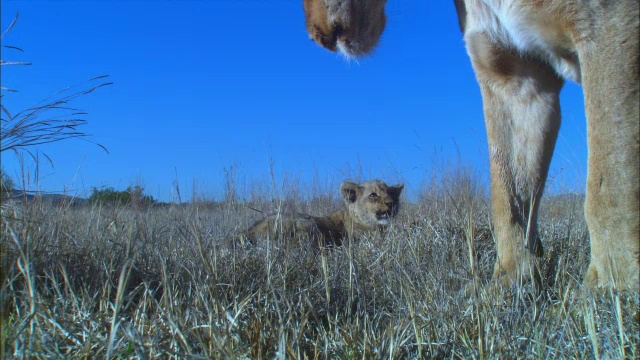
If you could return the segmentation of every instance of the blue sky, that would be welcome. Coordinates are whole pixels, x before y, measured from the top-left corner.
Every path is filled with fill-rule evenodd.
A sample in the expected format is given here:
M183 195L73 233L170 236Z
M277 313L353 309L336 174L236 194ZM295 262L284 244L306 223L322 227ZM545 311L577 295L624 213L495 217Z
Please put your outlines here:
M404 182L412 195L435 170L433 162L456 163L459 156L487 179L488 161L480 92L464 48L452 1L390 0L387 6L388 24L382 40L373 55L353 63L323 49L307 38L301 0L155 1L26 1L2 0L2 30L20 12L18 24L2 42L22 48L25 53L3 48L2 59L33 62L31 66L2 68L2 85L21 91L5 95L3 103L13 113L65 87L107 73L115 84L79 99L73 105L89 112L84 131L93 135L88 139L108 147L109 153L84 140L71 140L39 147L54 161L54 168L43 161L30 190L60 191L87 196L92 187L112 186L121 190L132 184L142 184L150 195L162 200L175 200L174 183L178 181L183 198L190 198L194 182L198 193L208 198L223 196L224 170L234 167L241 193L256 184L270 181L269 168L272 163L277 182L298 180L309 185L316 176L321 183L337 184L348 177L379 178L390 183ZM563 122L550 173L551 191L583 191L586 172L586 130L581 87L567 82L562 94ZM27 158L22 166L14 153L2 153L2 166L13 178L22 178L23 168L34 176L33 164Z

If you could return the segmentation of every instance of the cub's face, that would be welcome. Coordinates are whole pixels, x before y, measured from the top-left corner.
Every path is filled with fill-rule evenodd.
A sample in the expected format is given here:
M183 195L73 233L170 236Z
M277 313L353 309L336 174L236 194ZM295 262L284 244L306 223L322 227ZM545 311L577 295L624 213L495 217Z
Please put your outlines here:
M377 44L386 25L385 6L386 0L303 0L307 29L311 39L332 52L339 51L347 57L363 55L372 51Z
M359 184L349 182L344 182L341 187L341 192L353 220L363 226L373 228L379 226L386 226L390 224L390 219L396 216L399 208L399 198L404 185L401 184L390 186L379 180L376 180Z

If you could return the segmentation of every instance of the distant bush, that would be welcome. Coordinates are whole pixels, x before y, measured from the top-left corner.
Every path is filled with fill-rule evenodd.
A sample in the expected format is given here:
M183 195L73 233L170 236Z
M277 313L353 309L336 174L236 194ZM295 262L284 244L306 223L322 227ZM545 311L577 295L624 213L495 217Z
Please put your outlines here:
M3 198L11 193L15 188L15 184L12 178L2 169L0 169L0 197Z
M118 205L127 205L146 206L155 204L156 200L151 196L144 193L144 187L137 185L133 186L129 186L125 191L117 191L112 187L101 189L93 188L91 196L87 199L92 203L96 203Z

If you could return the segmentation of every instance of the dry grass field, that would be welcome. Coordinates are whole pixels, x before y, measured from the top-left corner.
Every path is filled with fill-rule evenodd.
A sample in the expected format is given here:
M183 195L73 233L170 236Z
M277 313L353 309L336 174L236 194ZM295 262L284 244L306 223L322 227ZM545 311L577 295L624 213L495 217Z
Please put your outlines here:
M546 252L542 266L549 285L540 293L529 284L502 289L487 285L495 258L487 195L465 171L457 171L450 178L425 186L419 201L404 204L393 227L384 235L364 237L333 250L323 252L277 240L244 247L234 241L234 235L262 216L256 209L266 213L296 211L322 216L341 206L337 189L307 197L294 190L277 199L257 196L250 201L138 207L134 206L83 205L6 202L2 205L1 252L1 334L3 358L53 358L298 359L535 358L640 358L639 294L611 292L589 293L580 284L589 259L588 234L583 217L582 196L547 197L542 206L540 232Z

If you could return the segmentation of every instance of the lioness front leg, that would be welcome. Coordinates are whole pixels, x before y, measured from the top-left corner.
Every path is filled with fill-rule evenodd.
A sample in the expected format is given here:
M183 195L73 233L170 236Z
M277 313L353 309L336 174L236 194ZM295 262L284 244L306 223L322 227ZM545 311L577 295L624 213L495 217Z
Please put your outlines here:
M639 68L640 48L638 35L639 21L639 1L615 1L603 4L596 14L598 21L597 30L578 44L587 117L588 153L588 169L585 213L591 239L591 259L584 283L589 286L605 286L640 291L640 132L639 93L640 81Z
M517 281L523 277L532 276L538 283L540 279L535 258L543 255L542 247L537 232L537 214L560 124L559 93L564 81L547 65L534 59L522 57L514 50L492 41L482 32L465 34L465 40L482 93L485 119L489 146L493 219L497 252L497 258L494 269L494 280L505 282Z

